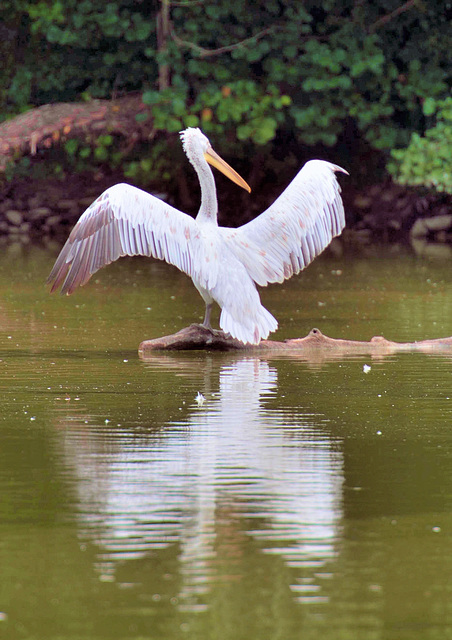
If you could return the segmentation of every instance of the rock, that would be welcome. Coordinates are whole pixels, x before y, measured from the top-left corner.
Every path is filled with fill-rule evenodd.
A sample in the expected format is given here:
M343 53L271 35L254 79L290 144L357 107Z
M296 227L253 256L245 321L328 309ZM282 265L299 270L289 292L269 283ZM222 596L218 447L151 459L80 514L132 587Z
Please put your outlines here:
M0 204L0 211L3 213L7 211L9 209L13 209L15 205L14 201L10 198L5 198Z
M362 244L366 244L370 242L372 237L372 232L370 229L364 228L363 229L359 229L355 230L350 234L353 240L355 240L360 243Z
M48 227L52 227L56 226L61 223L61 216L59 215L53 215L46 219L45 224Z
M446 214L431 217L429 218L420 218L416 220L410 231L411 238L418 238L425 237L431 233L446 232L452 228L452 214ZM443 235L445 238L445 233Z
M437 232L436 231L434 238L436 242L441 243L446 243L447 241L447 234L446 230L441 230Z
M43 203L43 194L41 193L37 193L36 195L29 197L27 203L28 203L28 207L30 210L33 209L40 207Z
M395 204L395 208L399 210L404 208L410 204L410 197L408 196L404 196L406 197L399 197Z
M452 258L452 248L450 244L432 243L427 242L423 239L417 239L413 238L411 244L416 254L420 256L450 261Z
M414 209L415 209L417 213L423 213L429 210L429 201L427 197L421 197L416 200L414 204Z
M19 228L19 232L22 234L29 234L31 228L31 224L29 222L25 222L21 224Z
M380 199L384 202L387 203L392 201L396 199L396 195L393 191L389 190L386 190L381 193Z
M88 196L90 197L85 197L78 199L77 203L81 208L85 208L85 209L91 205L94 201L96 198L96 196Z
M45 218L51 215L52 213L51 209L47 207L36 207L38 208L31 209L29 213L29 219L34 220Z
M370 208L372 204L372 198L361 195L357 195L354 200L353 203L357 208L363 209Z
M378 224L378 221L373 214L366 214L363 218L363 223L364 221L365 228L372 229L376 228Z
M425 224L425 220L424 218L420 218L415 221L415 222L411 228L410 232L410 236L413 238L421 238L427 236L428 232L428 229Z
M445 231L449 229L452 225L452 213L447 215L440 215L429 218L424 218L424 223L428 230L433 231Z
M9 209L11 210L6 211L5 216L8 222L15 226L19 226L23 221L23 213L17 210L13 210Z
M78 208L78 204L76 200L67 199L63 199L58 201L56 205L58 209L65 210L77 210Z
M370 197L373 199L378 197L384 189L383 186L379 185L372 185L367 191Z

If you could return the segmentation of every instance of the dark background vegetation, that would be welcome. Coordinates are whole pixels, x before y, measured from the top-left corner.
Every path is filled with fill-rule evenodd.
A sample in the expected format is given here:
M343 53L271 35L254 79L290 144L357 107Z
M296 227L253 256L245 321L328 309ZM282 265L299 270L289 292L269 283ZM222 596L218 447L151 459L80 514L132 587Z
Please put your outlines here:
M118 100L133 93L141 96L143 108L131 114L141 135L126 126L123 131L96 130L87 125L83 131L54 137L52 152L42 149L47 175L90 170L100 165L121 170L132 182L144 184L158 181L166 191L177 188L179 166L186 166L176 133L187 126L200 126L218 149L239 170L245 165L247 176L293 174L304 160L314 156L325 157L346 166L360 185L383 179L388 172L399 182L452 193L452 101L451 95L452 3L448 0L308 0L302 1L244 0L123 0L115 2L100 0L3 0L0 11L0 54L2 62L0 81L0 120L10 121L31 108L58 103L90 104L97 99ZM6 169L6 178L31 172L35 164L18 152Z

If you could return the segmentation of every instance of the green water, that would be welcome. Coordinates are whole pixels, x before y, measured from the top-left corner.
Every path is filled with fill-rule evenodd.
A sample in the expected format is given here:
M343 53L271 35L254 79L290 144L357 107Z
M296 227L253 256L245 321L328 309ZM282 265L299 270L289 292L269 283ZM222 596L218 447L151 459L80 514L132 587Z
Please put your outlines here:
M71 297L49 296L43 284L56 256L47 249L4 247L0 257L0 636L13 640L157 639L236 640L436 640L452 638L452 366L450 357L407 354L376 359L366 356L333 361L207 353L160 354L144 362L137 356L140 341L174 331L203 316L202 302L188 279L164 264L135 259L122 260L99 273L88 286ZM303 337L314 325L332 337L368 339L376 333L400 341L452 335L452 266L449 260L429 260L389 247L363 254L323 255L301 276L263 291L264 302L281 323L276 338ZM206 398L203 405L194 401L199 391Z

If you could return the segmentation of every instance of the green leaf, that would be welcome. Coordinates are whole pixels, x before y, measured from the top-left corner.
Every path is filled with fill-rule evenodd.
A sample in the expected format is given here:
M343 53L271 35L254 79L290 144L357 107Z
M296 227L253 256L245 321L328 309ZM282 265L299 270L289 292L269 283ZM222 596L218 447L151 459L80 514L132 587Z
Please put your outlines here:
M436 111L437 107L437 101L433 98L430 97L425 99L422 106L424 115L429 116L433 115Z
M185 126L188 127L195 127L199 126L199 120L198 116L190 114L184 117L183 121Z
M79 150L79 154L80 158L84 158L84 159L88 158L91 154L91 148L86 146L84 147L83 147Z
M103 161L107 160L108 156L108 152L106 148L104 147L96 147L94 150L94 155L95 159L99 161Z
M144 104L153 105L158 104L161 100L161 96L159 92L157 91L152 90L148 90L144 92L142 96L142 100Z
M111 146L113 143L113 136L109 134L105 134L98 137L97 141L96 141L98 145L107 146Z
M79 141L76 139L68 139L64 144L64 148L67 153L71 156L75 155L79 146Z
M142 112L135 115L135 120L140 123L146 122L150 118L150 114L146 112Z

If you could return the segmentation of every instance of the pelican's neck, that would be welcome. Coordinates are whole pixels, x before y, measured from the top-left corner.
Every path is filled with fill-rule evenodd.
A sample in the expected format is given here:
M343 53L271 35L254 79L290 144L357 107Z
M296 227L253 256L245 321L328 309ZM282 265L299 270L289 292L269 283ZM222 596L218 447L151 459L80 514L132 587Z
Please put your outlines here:
M201 192L201 204L197 216L197 220L200 222L209 222L217 225L218 204L217 201L216 189L214 177L211 169L204 157L198 158L194 166L199 178Z

